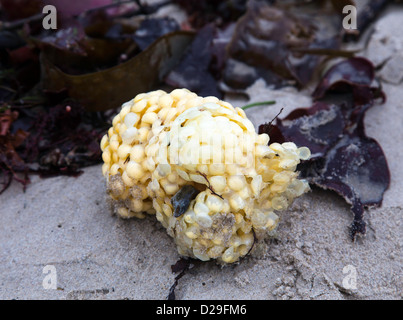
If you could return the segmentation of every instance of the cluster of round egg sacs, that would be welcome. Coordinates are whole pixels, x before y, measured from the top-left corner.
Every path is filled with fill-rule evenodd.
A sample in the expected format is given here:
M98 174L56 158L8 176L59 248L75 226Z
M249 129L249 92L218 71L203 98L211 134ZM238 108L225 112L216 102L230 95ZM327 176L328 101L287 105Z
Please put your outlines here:
M274 211L284 210L297 197L310 189L307 182L297 179L296 167L301 159L308 159L310 155L308 148L298 148L292 143L267 145L270 137L266 134L258 135L242 109L233 107L228 103L213 97L202 98L185 89L176 89L169 94L161 90L138 95L131 101L124 104L121 111L113 120L113 125L101 141L104 164L102 168L116 213L122 217L144 217L144 212L154 214L175 240L180 254L204 260L214 259L226 263L232 263L248 253L257 239L262 239L278 225L278 218ZM173 200L185 186L191 186L197 191L192 199L183 199L185 208L179 215Z

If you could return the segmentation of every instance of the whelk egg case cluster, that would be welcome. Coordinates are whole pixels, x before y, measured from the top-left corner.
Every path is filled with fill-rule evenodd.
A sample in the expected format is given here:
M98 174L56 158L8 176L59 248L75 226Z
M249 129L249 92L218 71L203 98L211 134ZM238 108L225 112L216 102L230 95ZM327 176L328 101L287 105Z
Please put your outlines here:
M256 133L253 125L247 118L243 110L215 97L200 97L186 89L177 89L169 93L160 90L137 95L134 99L124 104L119 114L113 119L112 126L101 142L103 163L102 170L107 182L107 189L115 212L122 218L143 218L147 214L155 215L176 243L179 254L203 260L217 259L221 263L232 263L237 261L251 250L255 240L264 238L277 226L279 219L276 212L286 209L293 200L309 190L308 182L299 179L295 168L301 160L309 159L309 149L305 147L298 148L293 142L269 144L269 135Z

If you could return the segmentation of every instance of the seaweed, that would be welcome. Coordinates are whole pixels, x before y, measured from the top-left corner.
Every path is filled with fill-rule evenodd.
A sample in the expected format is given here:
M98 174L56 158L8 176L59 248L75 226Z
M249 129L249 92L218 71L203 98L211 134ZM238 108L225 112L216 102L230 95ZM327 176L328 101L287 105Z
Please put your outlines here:
M293 141L299 146L306 146L310 148L312 155L311 159L302 163L298 168L302 177L307 179L310 183L319 187L337 192L350 204L354 217L350 230L350 236L354 240L357 234L365 235L366 229L364 215L364 207L378 206L382 204L383 195L390 183L390 175L386 158L380 145L372 138L365 136L364 119L366 111L378 101L384 102L386 98L380 87L373 87L374 75L374 67L371 62L363 58L351 58L340 62L327 71L312 94L316 101L311 107L296 109L283 119L278 119L271 134L271 142ZM262 125L258 128L260 133L268 131L267 125Z
M191 265L193 259L180 258L175 264L171 266L171 269L173 273L179 273L175 278L173 285L170 288L167 298L167 300L176 300L175 291L176 288L180 279L184 276L186 272L190 269Z

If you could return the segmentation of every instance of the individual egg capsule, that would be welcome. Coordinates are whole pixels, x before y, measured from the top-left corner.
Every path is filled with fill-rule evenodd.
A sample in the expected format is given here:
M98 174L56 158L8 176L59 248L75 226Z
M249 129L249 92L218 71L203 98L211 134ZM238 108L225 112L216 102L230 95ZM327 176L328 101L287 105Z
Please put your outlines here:
M310 150L308 149L310 148L305 147L301 147L299 148L298 149L298 155L301 160L308 160L310 158L311 154Z
M245 119L247 118L246 114L244 110L238 107L235 109L238 115Z
M252 227L252 222L250 221L246 221L245 219L245 222L240 226L240 230L244 233L247 234L251 233Z
M162 210L164 214L168 217L171 217L172 215L172 210L171 206L168 206L170 205L164 203L162 206Z
M153 198L152 202L153 204L153 208L158 212L156 213L160 212L159 213L163 212L162 207L163 204L159 199Z
M125 117L130 111L131 109L131 103L129 102L127 102L123 104L121 110L119 114L121 119L121 122Z
M179 114L183 113L187 108L187 104L188 100L189 99L183 98L182 99L178 101L176 105L176 109L177 109Z
M287 208L288 206L288 202L286 198L282 196L278 196L276 197L275 197L271 200L273 209L276 210L283 210Z
M161 108L158 104L153 104L147 109L145 114L153 112L153 113L157 114Z
M189 224L194 224L195 222L195 217L196 217L194 212L193 210L189 208L185 213L184 216L184 221Z
M209 165L209 174L212 175L224 175L225 171L225 164L221 163L214 163Z
M131 199L129 202L129 209L133 211L134 212L142 212L143 210L143 201L139 199Z
M160 185L157 179L152 179L152 180L148 185L148 187L150 190L155 192L160 189ZM159 211L161 211L160 209Z
M111 166L110 171L110 175L113 176L119 173L120 168L119 164L115 163Z
M223 206L221 210L222 213L229 213L231 211L231 207L228 200L226 199L224 199Z
M168 184L164 186L164 191L165 189L166 194L171 195L173 195L177 193L179 189L179 186L177 184L173 183L168 183Z
M137 128L133 127L126 129L125 131L122 135L122 142L125 144L130 145L136 140L138 136L138 132Z
M143 99L133 103L135 104L131 107L131 111L137 113L142 112L147 106L147 99Z
M199 97L196 97L188 99L186 105L186 109L190 109L190 108L199 106L203 104L203 98Z
M181 178L186 181L191 181L191 180L187 172L178 168L179 167L176 167L176 171Z
M239 256L239 253L235 252L234 247L229 247L229 248L225 250L225 251L221 257L222 261L226 263L232 263L238 260Z
M205 261L211 260L210 259L210 258L205 250L201 250L200 248L193 248L193 255L200 260Z
M167 163L161 163L157 165L156 170L158 173L160 177L164 177L170 175L172 170L170 165ZM176 181L170 181L172 183Z
M109 140L108 135L104 135L101 140L100 145L102 151L106 150L105 149L109 144Z
M115 116L114 117L112 121L112 126L115 127L119 122L120 124L121 119L120 114L118 114Z
M269 144L270 139L269 135L265 133L261 134L260 134L257 136L256 143L261 145L265 145L265 146Z
M220 193L224 191L226 187L227 183L226 178L223 176L217 175L219 176L213 176L209 177L209 181L212 188L215 192Z
M295 143L291 142L285 142L281 144L283 145L282 146L285 150L293 152L297 151L297 147Z
M167 222L165 221L164 216L165 215L161 214L163 213L155 209L156 211L156 217L158 221L162 224L164 228L167 228L168 226Z
M220 257L225 249L225 247L217 245L213 245L215 246L209 248L207 251L208 256L211 258L215 259Z
M230 239L229 243L231 247L232 247L236 248L242 244L241 238L236 235L233 235Z
M174 102L174 100L171 96L170 94L165 94L161 96L160 95L158 103L161 107L161 108L166 109L171 108Z
M150 141L148 145L147 146L146 145L145 152L148 157L152 157L154 158L157 154L158 151L160 147L158 143L154 143Z
M273 177L273 181L276 183L281 184L288 184L290 181L293 175L293 172L284 171L276 173Z
M171 108L162 108L158 113L158 115L157 113L159 119L161 119L161 124L164 124L168 113L170 109Z
M238 225L242 224L244 221L244 217L241 213L237 213L234 215L235 219L235 223Z
M147 96L147 94L145 93L139 93L141 94L137 94L134 99L130 101L132 106L133 106L134 103L138 102Z
M216 97L212 96L208 96L204 98L203 99L203 104L209 103L213 103L215 104L219 102L219 99Z
M208 175L209 173L209 168L207 164L201 164L197 165L197 171L202 174Z
M235 212L240 210L244 208L246 204L244 200L238 194L234 193L234 195L233 193L229 199L229 203L231 207Z
M261 175L255 175L252 180L250 185L251 187L251 189L255 197L258 197L262 189L263 185L263 180Z
M155 170L155 166L156 166L154 159L151 157L146 158L142 163L142 166L147 170L151 172Z
M139 180L141 184L147 184L147 181L148 183L151 179L151 174L152 173L148 172L147 173L146 172L140 180Z
M133 112L129 112L124 118L124 121L123 121L127 128L131 128L136 126L136 125L140 119L139 115Z
M279 166L280 168L294 171L295 169L295 168L299 162L298 160L294 159L285 159L280 161Z
M119 138L117 134L113 134L110 139L110 147L111 151L117 151L118 148L120 144Z
M278 224L279 220L279 218L275 213L271 212L268 213L268 218L267 222L265 226L266 229L270 231L274 229Z
M226 172L229 176L233 176L236 175L241 174L242 171L240 166L236 163L231 164L230 162L230 164L226 164Z
M185 232L185 234L188 238L193 239L194 239L198 238L200 234L199 229L198 227L194 226L190 226Z
M256 209L254 209L252 214L251 216L251 220L253 227L258 228L263 228L267 224L268 216L263 211Z
M131 146L127 144L124 144L120 145L117 151L117 154L120 159L127 159L127 158L131 151Z
M191 181L193 181L200 184L206 184L206 185L208 184L206 178L198 173L196 174L191 174L193 173L189 174L189 179L190 177Z
M207 228L211 227L212 223L212 220L210 216L209 215L209 211L208 207L205 204L198 202L197 201L193 209L195 213L195 222L201 226Z
M249 232L247 233L245 233L240 236L241 243L249 247L251 247L254 243L255 241L253 233Z
M119 163L119 169L120 167L120 163L121 159L119 159L117 152L113 152L112 155L112 162L116 164Z
M150 136L151 128L150 124L145 123L141 122L141 123L138 127L138 138L139 142L144 143L148 143L149 138ZM143 140L143 141L141 140L142 138Z
M127 173L127 171L124 171L122 175L122 179L125 184L127 187L131 187L135 185L136 181L129 177Z
M281 193L285 191L286 191L287 187L287 185L286 184L282 184L274 183L270 185L270 189L271 193L275 194L276 193Z
M122 218L126 219L131 217L129 209L125 207L120 207L116 209L116 211L117 215L118 215Z
M110 164L108 163L104 163L102 166L102 173L105 178L108 174L110 168Z
M158 105L159 97L160 99L161 94L159 94L155 92L155 93L150 96L148 100L148 105L151 107L155 107L153 106Z
M130 159L138 163L142 162L144 160L145 156L145 150L143 145L139 144L138 145L134 145L131 149L130 154Z
M178 110L176 108L172 108L170 109L169 109L166 115L165 122L165 123L169 123L176 117Z
M259 158L268 157L269 157L275 154L275 153L269 146L265 145L257 145L255 149L255 156Z
M102 154L102 158L105 164L106 163L110 163L111 161L111 153L109 149L109 147L108 147L106 148L105 148Z
M157 114L153 112L151 112L144 114L144 115L141 120L142 122L143 123L152 124L158 119L158 115Z
M184 96L188 94L189 91L185 89L175 89L170 93L172 94L170 94L172 98L178 101Z
M228 186L234 191L239 191L243 189L246 185L246 181L244 176L242 175L236 175L228 177L227 182L228 180Z
M230 134L223 137L224 141L224 144L225 148L233 148L238 146L239 144L237 136L233 134Z
M278 143L273 143L269 145L270 149L274 151L275 152L280 155L284 154L284 149L282 145Z
M220 212L223 206L223 200L218 197L219 196L213 195L208 195L206 199L205 203L209 210L210 211L214 213Z
M108 136L109 138L113 136L115 134L116 134L114 127L113 126L109 128L108 131Z
M138 163L134 161L130 160L127 165L126 170L127 173L130 178L138 180L144 175L144 171L141 165Z
M250 199L251 196L250 189L246 184L245 187L239 191L237 192L240 197L245 200Z

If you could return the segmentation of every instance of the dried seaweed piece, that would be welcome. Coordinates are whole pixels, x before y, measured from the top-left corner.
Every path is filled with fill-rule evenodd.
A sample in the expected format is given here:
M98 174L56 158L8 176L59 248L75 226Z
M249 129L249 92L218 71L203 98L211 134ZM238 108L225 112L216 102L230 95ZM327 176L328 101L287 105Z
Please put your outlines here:
M174 210L174 217L179 217L185 213L189 207L190 203L200 192L200 191L191 185L186 185L180 189L171 199L171 202L173 206Z
M168 75L165 79L166 83L174 87L180 88L185 87L201 96L207 96L212 95L220 98L222 95L218 88L217 82L209 70L209 67L212 60L212 43L215 32L215 28L213 24L209 24L202 28L197 34L194 40L185 53L181 61Z
M88 36L82 26L71 28L62 29L48 37L40 38L32 38L31 42L42 51L40 52L59 69L65 73L71 75L79 75L96 72L113 67L119 64L122 53L126 52L132 45L135 46L129 36L112 38L108 33L114 26L107 26L106 30L101 30L104 28L98 25L95 30L91 30L91 34L95 36L97 31L105 33L100 37Z
M311 78L317 66L323 58L313 54L304 54L301 50L314 49L338 49L340 42L338 33L341 20L339 16L335 14L318 18L317 13L293 13L289 10L263 1L250 1L248 5L248 11L238 22L233 38L228 48L229 56L233 63L227 65L224 75L224 81L230 85L237 72L231 70L240 63L245 64L249 69L244 69L244 83L237 81L237 87L245 87L258 77L262 77L268 84L272 84L277 87L286 85L292 82L301 86L306 84Z
M356 57L344 60L331 67L322 78L316 88L312 95L315 100L323 98L327 92L333 92L337 93L350 91L355 95L354 99L356 104L365 104L375 98L370 94L374 91L371 85L374 79L374 65L368 60L361 57Z
M173 18L165 17L167 18L154 19L156 18L151 18L143 20L133 36L134 40L141 50L144 50L155 41L159 38L171 32L178 31L179 27L178 23Z
M357 233L365 234L365 222L363 221L364 211L364 206L381 206L384 193L388 187L390 182L390 175L386 159L379 144L374 139L369 138L365 135L363 122L365 111L361 111L359 120L358 120L354 130L347 134L330 150L326 156L324 167L320 172L320 176L312 179L313 183L325 189L330 189L335 191L339 194L344 197L347 202L351 204L351 209L354 215L354 219L350 231L351 238L354 239Z
M292 141L299 146L308 146L311 152L311 159L319 158L325 156L328 151L340 138L343 133L345 122L341 111L337 105L330 105L318 102L308 109L298 109L291 113L284 119L278 119L276 125L277 129L281 132L283 141ZM270 134L272 142L278 142L276 138Z
M354 239L358 233L365 235L364 206L381 206L384 193L390 182L390 175L387 162L381 147L375 140L366 136L364 128L364 117L366 112L374 103L375 99L380 98L384 101L386 96L379 88L371 87L374 74L373 66L368 60L360 58L351 58L335 65L325 74L313 94L314 98L320 99L309 108L293 110L285 119L278 119L276 124L274 134L270 134L272 142L292 141L301 146L308 146L312 153L311 159L302 163L299 167L302 176L321 188L333 190L342 196L351 206L354 218L350 231L351 238ZM267 126L263 125L259 127L259 133L267 132Z
M173 285L170 288L169 293L167 297L167 300L174 300L176 299L175 292L176 287L178 284L178 282L185 274L190 268L191 266L192 259L190 259L180 258L175 264L171 266L171 269L173 273L179 273L175 278Z
M26 163L38 162L40 166L37 170L29 169L30 173L38 174L42 177L48 177L60 175L78 176L81 172L80 168L86 166L98 163L101 159L101 153L99 149L98 144L105 129L105 123L103 126L100 120L98 123L96 119L96 114L85 113L83 108L76 104L69 103L69 105L61 104L49 108L38 107L33 109L28 112L25 108L20 111L26 113L25 117L30 120L30 122L18 124L29 128L30 136L25 140L24 149L19 153Z
M159 83L162 79L178 61L181 57L185 49L191 41L193 37L193 33L180 31L163 36L144 51L128 61L114 67L100 71L82 75L73 75L65 73L52 63L46 55L41 54L42 76L43 86L46 91L53 92L59 92L66 89L70 97L75 99L81 103L88 111L103 111L111 108L115 108L131 98L135 94L151 90L153 86ZM91 95L87 94L91 91Z
M193 28L199 29L210 23L220 26L231 21L236 21L246 10L247 0L228 0L224 1L210 0L172 0L173 3L176 3L186 10L188 17L188 22Z
M0 191L0 194L6 190L13 180L20 182L24 187L30 182L26 175L28 171L28 167L27 166L16 150L25 140L28 137L29 133L23 130L19 129L14 133L11 133L11 129L12 123L18 118L18 112L7 109L0 111L0 173L3 177L2 187ZM20 178L17 174L17 172L25 172L25 178Z

